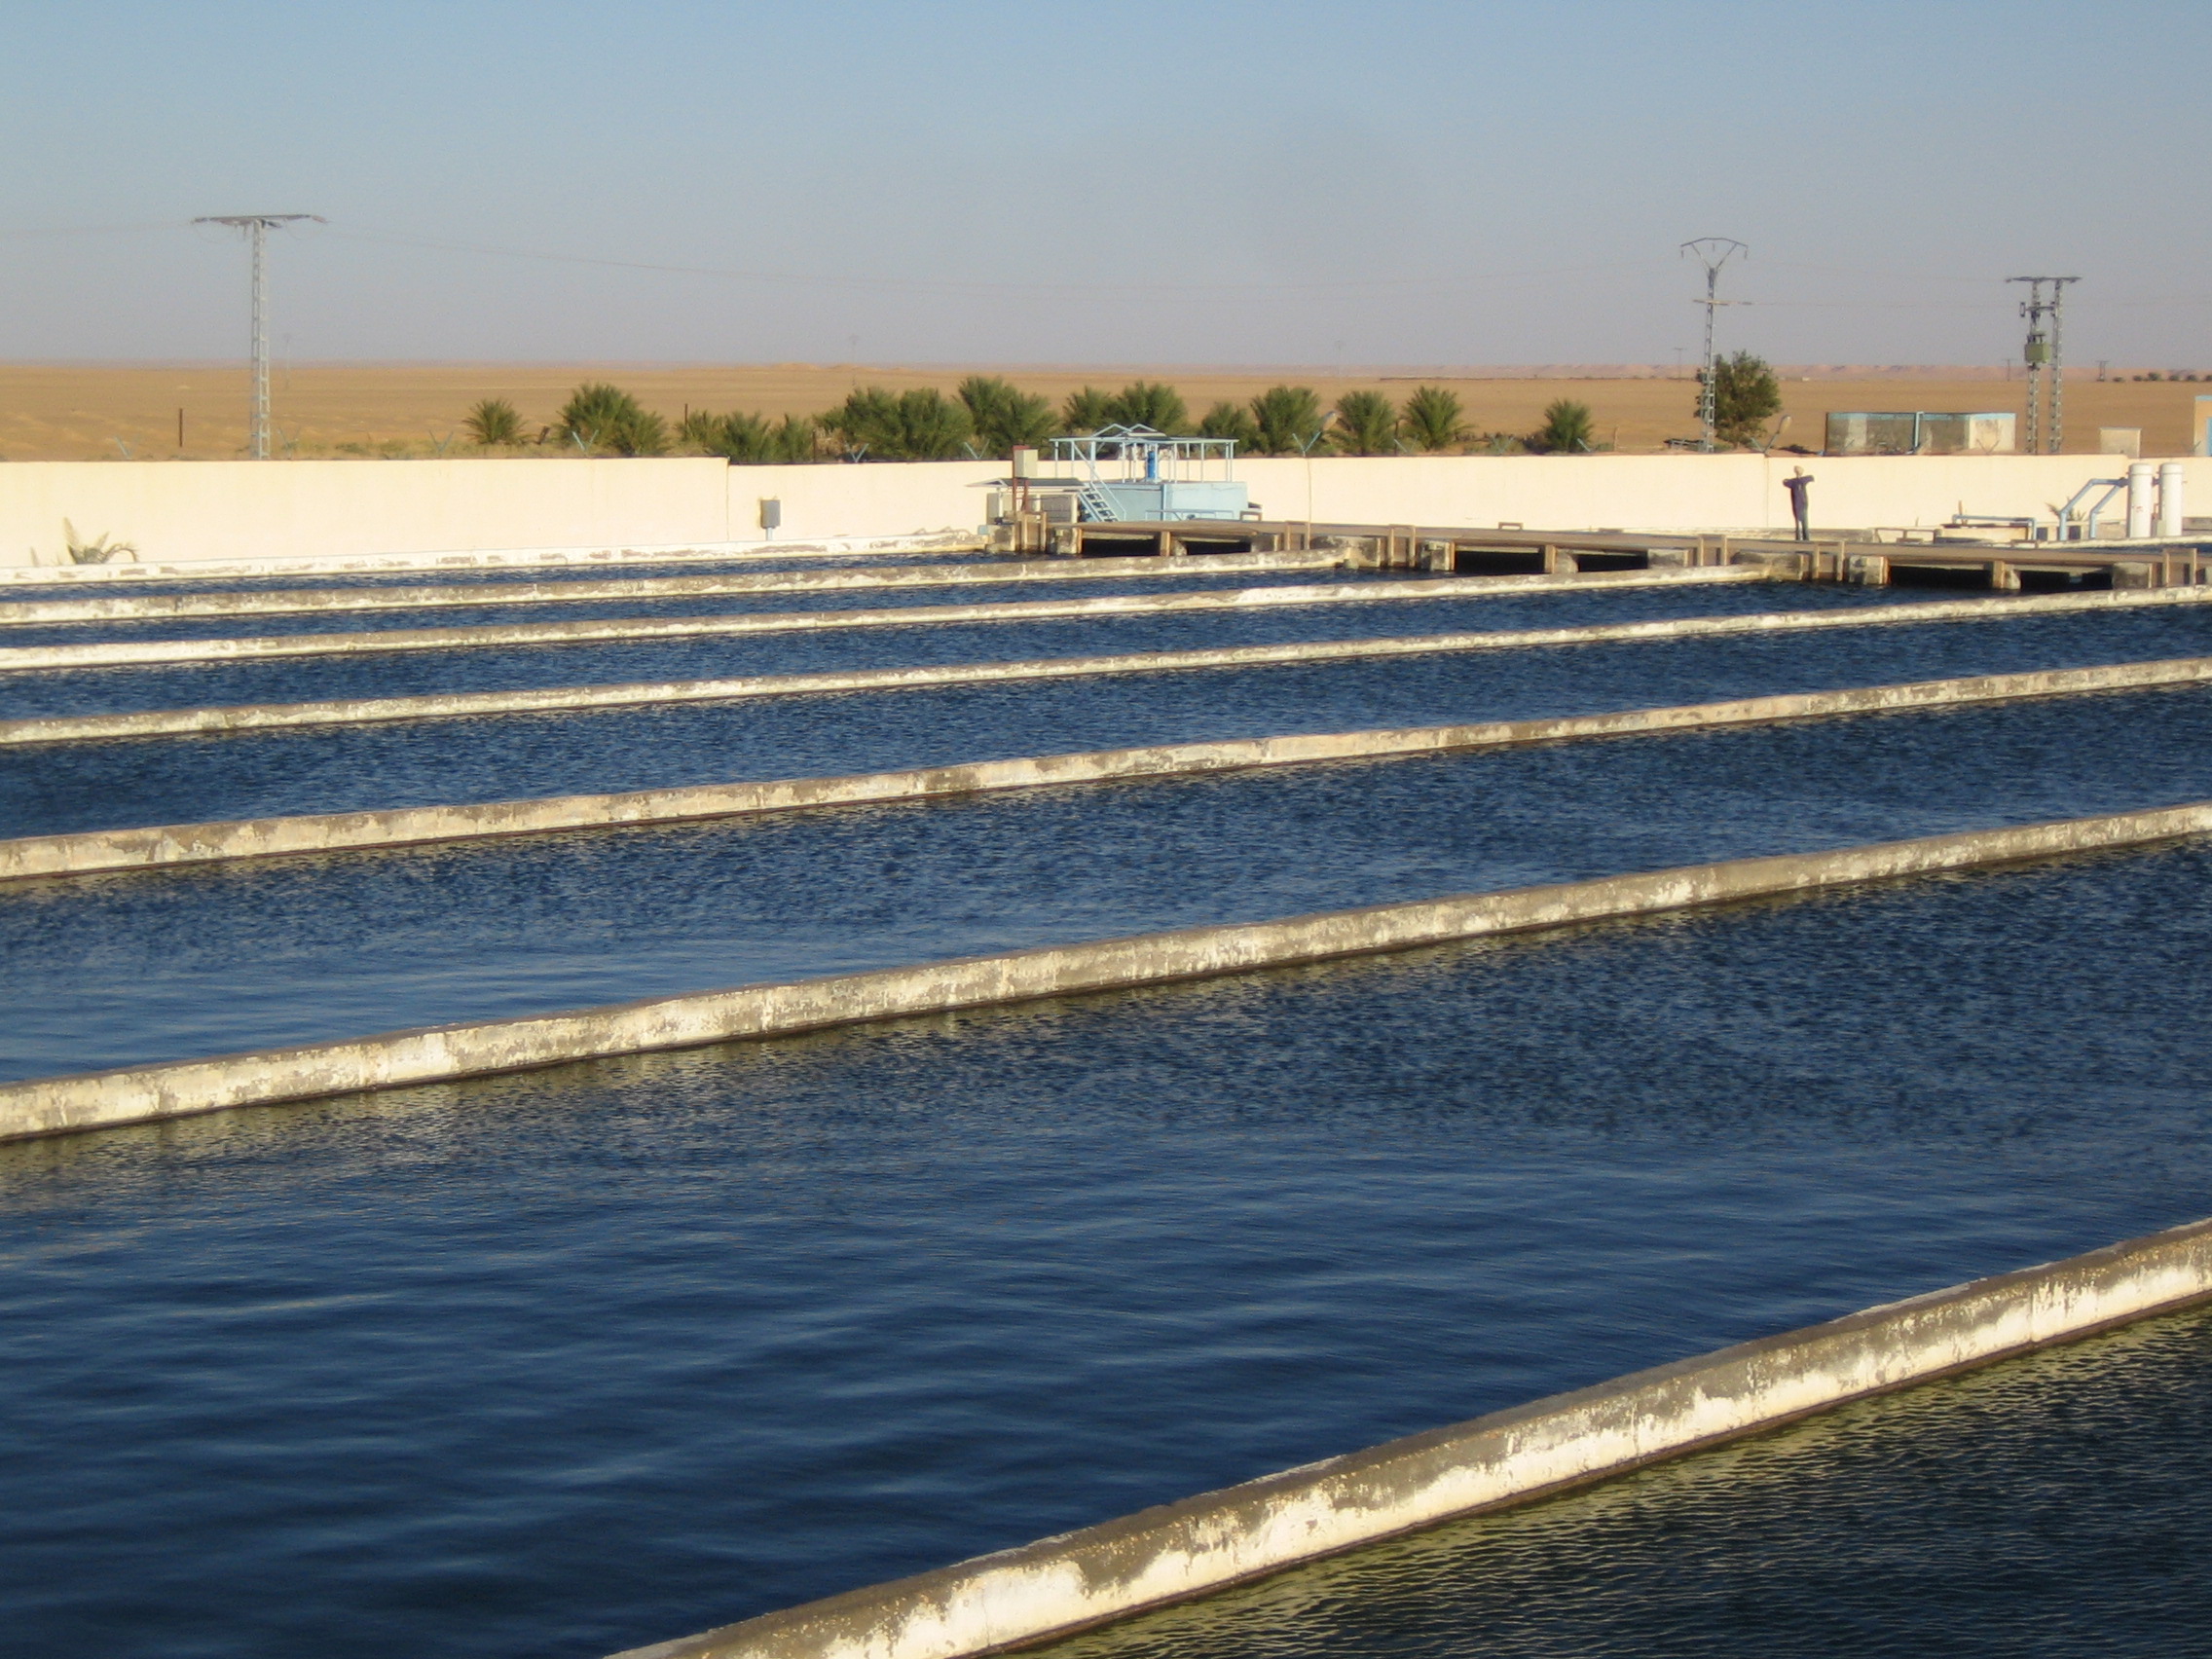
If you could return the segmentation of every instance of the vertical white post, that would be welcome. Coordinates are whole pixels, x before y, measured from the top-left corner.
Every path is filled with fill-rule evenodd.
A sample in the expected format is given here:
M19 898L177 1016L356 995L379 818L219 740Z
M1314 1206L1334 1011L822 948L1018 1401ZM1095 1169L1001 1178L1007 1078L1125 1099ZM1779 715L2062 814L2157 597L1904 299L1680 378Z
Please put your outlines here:
M2155 465L2146 461L2135 461L2129 465L2127 473L2126 517L2126 535L2130 538L2146 538L2152 534Z

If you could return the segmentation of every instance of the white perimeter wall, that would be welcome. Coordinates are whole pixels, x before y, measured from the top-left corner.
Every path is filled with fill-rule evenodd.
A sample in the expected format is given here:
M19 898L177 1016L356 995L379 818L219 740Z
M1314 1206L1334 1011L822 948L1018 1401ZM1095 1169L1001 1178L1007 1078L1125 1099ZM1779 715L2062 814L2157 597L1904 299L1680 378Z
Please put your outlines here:
M1672 455L1467 458L1347 458L1316 461L1254 460L1238 462L1237 471L1268 517L1297 520L1310 516L1323 521L1493 528L1504 522L1558 530L1780 531L1787 535L1791 519L1783 481L1799 466L1813 476L1811 517L1816 528L1882 529L1937 526L1958 513L2051 517L2089 478L2124 476L2128 460L2116 456L1790 457ZM2212 461L2189 461L2188 511L2212 518ZM2106 534L2124 534L2124 514L2108 509Z
M998 462L735 467L712 459L567 461L25 462L0 464L0 565L61 563L65 517L82 537L131 541L145 562L570 547L663 547L757 541L760 499L782 500L782 541L974 529L983 522L987 483L1004 471ZM1933 526L1959 512L2050 516L2087 478L2124 473L2120 457L1771 458L1751 456L1251 459L1236 469L1270 518L1485 528L1511 521L1530 528L1755 531L1788 525L1783 480L1796 464L1812 473L1815 525L1850 528ZM2191 510L2212 518L2212 459L2189 461Z

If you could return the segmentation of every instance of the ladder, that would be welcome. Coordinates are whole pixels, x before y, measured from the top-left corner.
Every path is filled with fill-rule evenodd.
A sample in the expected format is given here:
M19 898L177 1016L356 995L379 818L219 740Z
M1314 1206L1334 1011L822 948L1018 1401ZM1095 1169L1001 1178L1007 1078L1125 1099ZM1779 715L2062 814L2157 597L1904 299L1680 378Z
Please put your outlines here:
M1093 522L1109 522L1118 520L1119 514L1112 500L1093 478L1080 481L1076 494L1084 519Z

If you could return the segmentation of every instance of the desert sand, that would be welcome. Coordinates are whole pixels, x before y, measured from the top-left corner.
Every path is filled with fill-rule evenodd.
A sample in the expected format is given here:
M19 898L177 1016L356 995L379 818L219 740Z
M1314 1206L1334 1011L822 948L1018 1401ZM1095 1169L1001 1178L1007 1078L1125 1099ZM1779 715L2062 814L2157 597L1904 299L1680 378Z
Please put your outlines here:
M549 422L571 388L584 380L611 380L674 420L687 409L747 410L771 416L819 412L860 386L952 387L970 372L993 373L1056 400L1086 383L1110 390L1140 377L1175 385L1196 416L1216 399L1243 400L1278 382L1309 386L1328 400L1353 387L1374 387L1401 399L1419 384L1445 385L1460 396L1471 426L1482 432L1524 433L1539 425L1546 403L1567 396L1591 405L1600 441L1625 453L1650 452L1696 432L1694 382L1662 368L1271 370L1126 366L1067 368L920 365L309 364L278 364L272 378L277 453L305 458L393 457L472 453L458 431L469 405L488 395L511 399L534 431ZM176 364L0 364L0 460L226 459L242 454L246 435L247 369L240 362ZM2021 411L2024 387L1993 370L1854 371L1780 368L1788 422L1780 442L1818 450L1830 410ZM2146 455L2188 453L2192 400L2212 382L2095 381L2093 371L2076 371L2065 394L2065 449L2094 453L2100 426L2139 426Z

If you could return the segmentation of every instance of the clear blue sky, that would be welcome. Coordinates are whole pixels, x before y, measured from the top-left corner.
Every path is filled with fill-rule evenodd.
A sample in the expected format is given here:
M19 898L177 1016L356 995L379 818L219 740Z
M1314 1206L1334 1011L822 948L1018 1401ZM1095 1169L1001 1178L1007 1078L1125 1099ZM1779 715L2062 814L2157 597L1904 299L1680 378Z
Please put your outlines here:
M1146 4L693 3L0 3L0 357L213 357L242 349L245 267L236 240L184 227L196 213L314 210L331 226L275 248L276 330L285 355L313 358L1339 363L1665 361L1697 345L1696 274L1674 249L1705 233L1750 242L1725 338L1786 361L1994 362L2017 350L2020 328L1999 277L2054 270L2084 278L2070 303L2069 359L2212 370L2212 5L2202 0L1627 0Z

